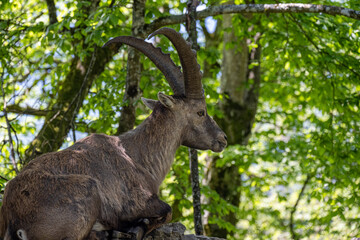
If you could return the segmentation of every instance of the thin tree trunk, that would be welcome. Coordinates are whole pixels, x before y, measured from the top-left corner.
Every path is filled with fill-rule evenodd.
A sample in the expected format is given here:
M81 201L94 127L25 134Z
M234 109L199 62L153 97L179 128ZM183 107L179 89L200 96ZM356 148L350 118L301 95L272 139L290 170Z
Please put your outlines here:
M193 203L193 211L194 219L195 235L203 235L203 229L201 207L201 193L199 179L198 158L198 154L196 149L189 149L190 166L191 174L191 180ZM186 26L187 24L187 31L189 35L189 39L192 44L192 48L196 51L198 50L197 40L196 17L196 8L200 2L196 0L189 0L187 4L187 10L188 12Z
M192 195L193 199L193 212L194 220L195 234L198 235L203 235L202 213L201 212L201 195L199 179L198 160L198 155L197 150L189 148L189 152L191 176Z
M122 108L117 131L118 135L134 128L136 116L135 114L136 104L141 94L139 86L140 81L141 77L141 64L140 60L141 54L131 47L128 52L127 73L125 91L123 100L124 104ZM134 0L133 5L133 14L132 18L133 22L132 29L132 36L137 37L144 38L145 36L144 28L145 6L146 0Z

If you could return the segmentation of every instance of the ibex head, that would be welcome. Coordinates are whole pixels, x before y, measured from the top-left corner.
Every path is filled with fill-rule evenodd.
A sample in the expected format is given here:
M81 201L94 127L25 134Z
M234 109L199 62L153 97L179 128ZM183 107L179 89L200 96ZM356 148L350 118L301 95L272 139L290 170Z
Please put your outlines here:
M196 52L191 49L191 44L184 40L181 34L170 28L163 28L156 31L149 36L150 38L158 34L163 34L172 42L178 53L183 71L181 72L180 67L176 66L168 54L164 54L160 48L156 48L151 44L141 39L128 36L117 37L109 41L105 46L113 45L116 47L123 43L132 46L143 53L152 60L153 63L161 70L173 91L175 95L169 96L159 92L158 95L158 101L149 99L142 98L144 104L154 111L157 108L164 108L176 116L177 121L181 121L183 129L181 139L181 144L193 148L204 150L209 149L216 152L222 151L225 147L227 143L227 138L225 134L211 117L207 113L206 103L201 81L202 77L199 64L197 63Z

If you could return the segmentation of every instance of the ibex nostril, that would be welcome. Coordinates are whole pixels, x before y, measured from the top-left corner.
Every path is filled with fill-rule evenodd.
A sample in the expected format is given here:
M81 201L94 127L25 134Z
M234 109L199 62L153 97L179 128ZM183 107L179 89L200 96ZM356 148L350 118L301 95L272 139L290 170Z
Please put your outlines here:
M228 139L226 135L224 133L224 138L227 142Z

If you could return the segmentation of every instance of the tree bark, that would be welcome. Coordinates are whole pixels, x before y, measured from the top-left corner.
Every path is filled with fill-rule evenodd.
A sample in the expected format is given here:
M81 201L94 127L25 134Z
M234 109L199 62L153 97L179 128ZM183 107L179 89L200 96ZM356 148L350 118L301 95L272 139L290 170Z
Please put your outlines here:
M58 22L57 18L56 9L55 3L54 0L46 0L47 6L48 7L49 21L50 25Z
M142 66L140 61L141 53L132 48L130 48L128 52L127 73L125 91L123 99L124 104L122 108L117 131L117 135L118 135L134 128L136 116L135 114L136 104L141 94L139 86L140 81L141 77L141 66ZM133 5L133 15L132 36L137 37L144 38L146 34L143 29L145 23L144 19L145 15L145 6L146 0L134 0Z
M44 123L38 134L30 144L25 154L24 164L26 164L32 159L44 153L58 150L61 146L71 127L74 119L78 112L88 91L91 86L94 79L103 72L105 66L111 59L114 53L107 49L104 49L94 46L94 52L90 55L86 56L83 60L76 54L71 61L70 70L65 79L61 84L61 87L57 94L57 98L54 104L46 109L52 109L46 115ZM93 0L89 6L82 9L83 13L88 15L97 9L100 0Z
M96 47L92 55L87 57L82 61L77 55L71 61L70 71L61 86L62 86L57 95L56 103L52 106L48 108L53 110L48 112L45 118L44 124L37 136L30 144L30 145L26 152L24 164L26 164L32 159L44 153L58 150L61 146L70 129L74 119L78 112L91 86L93 81L104 69L106 64L110 61L112 54L107 49L97 48Z
M229 32L224 32L223 45L223 62L222 67L221 90L225 97L223 101L218 105L223 114L222 118L214 117L220 127L224 130L228 137L228 145L233 145L237 144L246 145L251 134L251 130L255 117L257 107L260 81L260 65L254 67L249 70L249 65L254 62L260 63L260 47L253 49L250 53L248 48L249 40L245 38L241 39L237 39L233 30ZM239 175L238 166L234 164L217 167L216 162L217 158L213 158L209 166L208 175L209 187L217 192L221 197L234 206L239 207L241 193L240 188L242 183L240 173ZM207 235L225 238L229 232L215 224L207 224L205 228ZM230 15L223 15L223 29L232 29L232 16ZM235 213L231 212L222 219L235 226L238 220ZM227 48L227 43L237 43L234 48ZM257 45L261 34L256 34L255 39ZM209 217L216 216L215 213L210 213ZM246 15L246 19L252 16Z
M229 14L260 13L322 13L332 15L339 15L358 20L360 20L360 11L355 10L336 6L295 3L282 3L280 4L257 4L223 5L208 7L207 9L197 12L197 19L203 19L210 16L225 15ZM186 14L180 15L174 15L163 17L156 19L149 24L145 24L144 28L146 33L150 33L161 27L169 25L178 24L186 21Z
M15 113L20 114L28 115L39 116L46 116L47 114L50 110L36 109L29 106L23 107L22 107L19 105L8 105L7 108L7 112Z
M189 157L191 177L191 181L193 202L193 214L195 231L196 235L203 235L203 229L201 207L201 193L199 180L198 157L198 153L196 149L189 148ZM187 10L188 12L186 25L187 27L187 31L189 35L189 40L192 44L192 48L196 51L198 50L197 38L196 19L196 8L200 2L196 0L189 0L187 3Z

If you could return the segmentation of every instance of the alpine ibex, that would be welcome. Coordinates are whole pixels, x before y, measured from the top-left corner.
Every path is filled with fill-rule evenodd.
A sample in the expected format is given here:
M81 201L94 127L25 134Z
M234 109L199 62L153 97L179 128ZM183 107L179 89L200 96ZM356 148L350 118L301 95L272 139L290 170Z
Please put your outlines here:
M140 239L155 228L171 220L171 207L158 198L159 187L170 169L177 149L181 145L203 150L208 149L217 152L222 151L227 143L226 135L207 114L204 92L201 83L202 73L190 44L186 42L178 32L169 28L163 28L152 33L150 37L162 33L172 42L178 53L183 70L174 64L169 55L144 40L128 36L117 37L106 43L105 47L119 48L121 44L127 44L142 52L162 71L175 95L169 96L159 92L158 100L142 99L145 105L153 110L152 114L135 129L119 136L110 136L102 134L93 134L77 142L73 146L58 152L44 154L31 161L6 187L0 214L0 237L6 240L13 239L48 240L65 240L96 239L95 235L104 230L115 230L129 233L136 239Z

